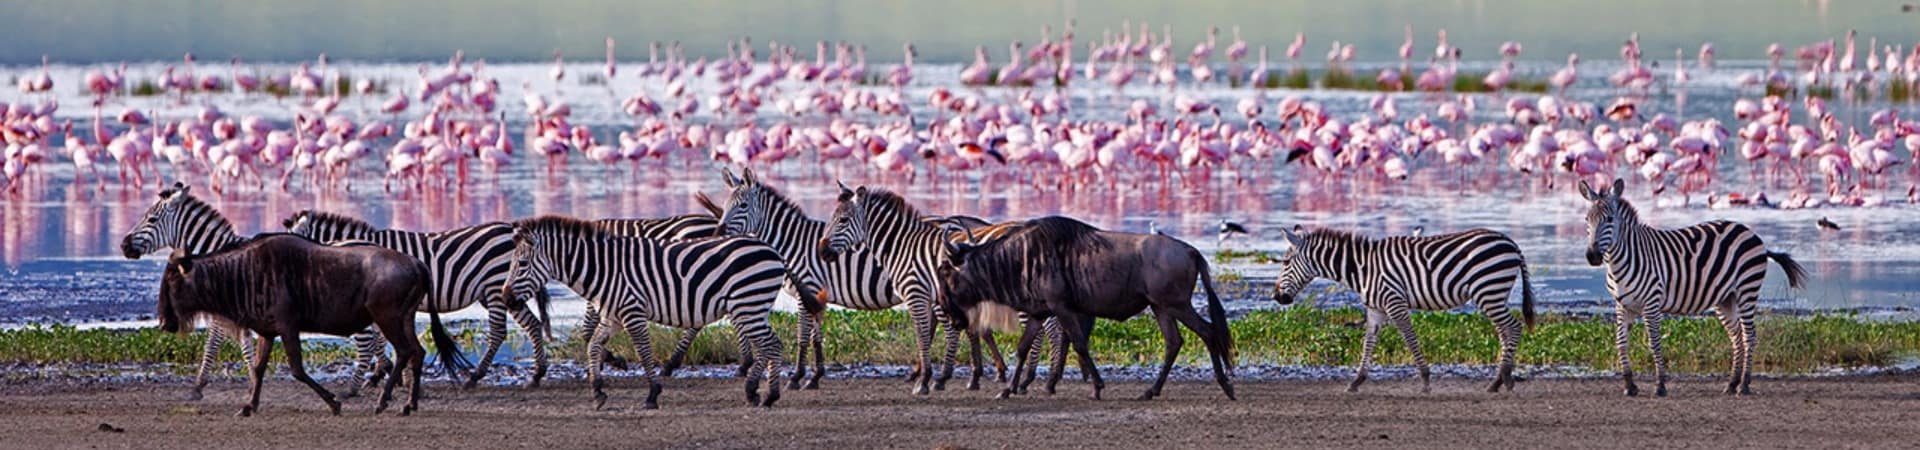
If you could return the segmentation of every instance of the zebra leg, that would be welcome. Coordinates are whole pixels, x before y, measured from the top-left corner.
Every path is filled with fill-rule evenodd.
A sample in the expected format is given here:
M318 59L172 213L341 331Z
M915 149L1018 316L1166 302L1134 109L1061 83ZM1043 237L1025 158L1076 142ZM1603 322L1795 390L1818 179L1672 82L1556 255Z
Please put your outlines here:
M1731 349L1729 380L1724 390L1724 395L1732 395L1737 394L1741 378L1741 355L1743 350L1742 345L1744 338L1736 317L1729 306L1722 304L1717 307L1717 317L1728 337Z
M1752 372L1752 364L1753 350L1757 344L1756 337L1756 328L1751 308L1754 302L1747 302L1747 306L1740 315L1740 321L1743 337L1741 344L1742 350L1740 356L1741 369L1739 378L1741 395L1753 395L1754 393L1750 387Z
M790 376L788 388L797 390L803 387L801 381L806 375L807 358L813 330L813 317L809 314L803 312L798 315L796 322L797 327L795 338L798 342L796 349L796 364Z
M1634 315L1623 306L1616 303L1616 345L1621 375L1624 386L1624 395L1629 396L1637 396L1639 391L1634 381L1629 353L1630 335L1630 329Z
M634 350L641 365L643 377L647 382L649 391L646 399L643 403L642 409L649 410L658 409L658 397L662 389L656 370L657 360L653 353L648 318L644 315L636 312L627 314L624 324L632 342ZM629 304L641 304L638 298L632 300Z
M1663 314L1651 302L1644 316L1646 324L1648 343L1655 369L1656 383L1655 397L1663 397L1667 396L1666 384L1667 378L1665 361L1661 342L1663 337L1662 331Z
M1505 307L1506 295L1502 294L1498 299L1484 302L1482 308L1494 323L1501 348L1498 357L1498 374L1492 384L1487 387L1487 392L1496 392L1504 385L1510 393L1515 381L1512 374L1516 364L1515 355L1522 333L1522 326Z
M603 407L607 397L604 391L607 381L601 376L602 366L596 361L601 361L607 352L604 346L612 332L610 326L594 326L599 320L583 322L583 326L590 334L587 348L588 358L587 367L588 371L587 376L593 395L595 409L599 410Z
M332 414L336 416L340 415L341 403L335 399L333 394L307 374L302 357L301 340L297 331L282 336L281 341L291 375L296 380L306 385L316 393L328 406Z
M1350 383L1347 392L1357 392L1358 388L1369 378L1369 368L1373 362L1373 354L1378 342L1378 336L1380 328L1387 319L1385 313L1370 306L1366 308L1367 316L1361 356L1358 366L1356 378Z
M349 339L356 350L356 357L351 375L348 382L348 391L342 396L348 398L358 397L361 387L377 387L385 369L384 365L390 365L390 360L386 359L384 352L386 343L378 333L369 328L355 334Z
M534 372L529 379L528 388L537 388L546 374L549 363L547 335L544 331L548 327L534 312L523 307L512 311L513 317L523 332L527 334L533 347L535 367Z
M660 375L664 378L670 378L675 370L681 366L687 353L688 353L695 340L704 327L687 329L683 332L682 336L668 360L662 367Z
M581 337L591 339L601 324L601 317L599 311L589 302L583 313L582 327L579 331ZM598 356L591 356L588 360L591 364L598 365L602 363L621 370L628 370L629 367L626 360L610 352L604 352Z
M740 361L740 366L736 372L736 377L746 377L750 375L755 367L757 358L754 344L748 336L739 334L736 326L737 347Z
M944 391L946 384L952 377L956 366L962 331L953 326L944 313L936 312L938 320L936 326L944 329L945 343L944 363L942 373L935 382L934 390Z
M766 320L766 310L748 312L736 316L733 321L743 341L751 341L754 345L743 350L751 349L757 367L747 375L747 397L751 406L771 407L781 397L781 389L778 372L783 361L781 353L782 344L773 332ZM760 399L756 391L762 377L767 381L768 393L764 400Z
M487 305L488 314L487 321L487 348L473 369L463 389L469 390L475 388L480 380L485 377L495 357L507 338L507 312L502 305Z
M918 367L915 371L918 375L909 381L917 384L911 393L915 395L925 395L929 393L929 383L931 379L931 349L935 331L934 313L926 300L910 301L910 315L916 327L916 335L918 339Z
M207 375L215 363L224 336L219 327L209 327L207 331L207 339L194 384L185 400L192 401L202 400L204 387L208 384ZM237 337L236 341L245 341L244 337ZM251 352L247 352L247 360L251 360Z
M1150 400L1159 395L1183 344L1183 339L1175 319L1164 311L1155 310L1153 315L1162 333L1165 346L1163 354L1163 363L1153 385L1140 396L1137 400Z
M1051 372L1045 391L1050 395L1054 393L1058 383L1064 375L1068 358L1066 352L1069 346L1065 333L1057 319L1050 319L1055 328L1052 332L1052 356L1053 360L1050 368ZM1081 335L1090 336L1094 325L1091 321L1087 321L1080 330ZM1090 373L1082 371L1081 376L1083 382L1091 382Z
M1038 322L1030 320L1026 325L1016 345L1016 367L1026 367L1030 361L1034 344L1038 329ZM1022 383L1020 373L1016 373L1001 392L994 397L997 399L1004 399L1016 393L1024 394L1026 384L1031 382L1033 375L1032 371L1026 371L1027 383Z
M261 387L271 351L271 338L260 334L256 339L256 351L252 359L252 366L250 370L250 385L248 402L237 415L241 417L249 417L258 407Z
M1422 351L1410 319L1410 312L1405 302L1397 302L1389 308L1388 313L1402 338L1407 348L1413 356L1423 384L1421 391L1425 393L1430 393L1430 369Z
M814 390L819 388L819 382L825 371L824 365L823 330L820 318L815 318L814 330L811 337L811 344L813 348L814 362L815 369L804 389Z

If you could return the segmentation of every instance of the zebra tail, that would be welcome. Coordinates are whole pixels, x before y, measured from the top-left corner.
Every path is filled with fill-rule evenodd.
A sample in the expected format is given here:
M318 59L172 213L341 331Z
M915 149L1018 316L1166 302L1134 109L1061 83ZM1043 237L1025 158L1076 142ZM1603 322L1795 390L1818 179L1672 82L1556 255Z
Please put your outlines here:
M1522 308L1523 322L1527 331L1531 332L1534 329L1536 321L1535 302L1535 292L1530 281L1530 271L1525 262L1523 257L1520 266L1520 275L1522 294Z
M1230 372L1236 367L1236 360L1231 333L1229 329L1225 310L1215 290L1210 272L1210 266L1204 257L1196 250L1190 254L1194 261L1201 269L1200 281L1208 297L1209 315L1209 320L1224 342L1226 366Z
M1788 278L1789 286L1795 289L1800 289L1804 287L1807 281L1808 274L1804 268L1798 263L1792 259L1788 253L1780 252L1769 252L1765 255L1781 266L1781 268Z
M459 349L454 339L448 332L444 326L438 312L429 312L430 318L430 332L433 339L438 361L449 376L464 376L467 369L473 366Z

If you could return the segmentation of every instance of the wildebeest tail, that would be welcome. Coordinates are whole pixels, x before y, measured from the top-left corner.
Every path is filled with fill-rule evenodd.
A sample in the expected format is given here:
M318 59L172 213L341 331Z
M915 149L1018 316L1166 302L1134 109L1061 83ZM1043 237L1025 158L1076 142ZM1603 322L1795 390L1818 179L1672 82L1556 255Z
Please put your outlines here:
M1808 276L1805 269L1790 257L1789 253L1769 251L1765 256L1781 266L1781 268L1786 275L1791 288L1799 289L1804 287Z
M1225 353L1224 358L1229 371L1234 370L1236 360L1231 333L1229 329L1225 310L1214 288L1209 264L1205 257L1197 250L1190 250L1190 256L1200 269L1200 281L1208 298L1209 321L1223 341Z
M467 369L474 366L459 349L454 339L447 331L437 311L429 312L430 320L430 333L433 339L438 361L449 376L464 376Z

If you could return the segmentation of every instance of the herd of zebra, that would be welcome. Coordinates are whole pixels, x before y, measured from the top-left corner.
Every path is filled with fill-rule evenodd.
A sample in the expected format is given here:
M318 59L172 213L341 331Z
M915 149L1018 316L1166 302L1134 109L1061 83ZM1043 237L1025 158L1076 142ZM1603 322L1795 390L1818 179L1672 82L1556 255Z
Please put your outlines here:
M1180 347L1174 316L1206 339L1220 384L1231 398L1232 347L1217 298L1210 304L1211 320L1192 314L1195 274L1213 297L1205 258L1192 258L1197 270L1172 270L1197 250L1163 235L1106 232L1060 217L994 223L968 216L923 216L901 197L885 190L840 186L838 204L828 221L817 220L750 171L722 170L727 200L719 203L696 193L707 213L652 219L585 220L548 216L428 233L382 229L354 217L315 211L297 212L283 222L287 232L320 243L368 243L415 258L428 269L428 291L416 309L431 314L441 361L454 375L467 366L440 327L438 315L479 304L487 310L486 350L466 374L469 389L482 379L505 340L509 316L532 342L534 370L527 384L538 387L548 368L547 281L560 282L588 300L580 333L589 339L585 365L597 408L606 401L601 365L618 363L604 348L613 332L628 332L637 355L652 355L649 328L653 323L688 330L663 368L651 357L637 358L649 388L643 407L656 408L662 377L671 376L701 328L724 319L737 328L748 402L769 407L779 398L783 347L767 320L782 289L799 300L802 311L788 389L815 389L823 372L821 313L830 305L865 311L907 306L916 334L918 355L910 377L915 395L942 388L952 378L962 335L972 344L972 389L984 374L981 348L989 350L1002 380L1008 373L979 302L1012 309L1025 324L1012 380L1002 395L1024 391L1037 359L1036 334L1051 343L1055 382L1072 347L1085 373L1096 369L1084 345L1095 317L1123 320L1151 306L1168 338L1167 367ZM1367 315L1362 357L1350 391L1365 382L1382 325L1396 327L1428 388L1429 368L1409 319L1410 310L1445 310L1473 303L1496 325L1500 347L1497 377L1487 390L1512 389L1515 348L1534 320L1534 297L1525 260L1515 242L1497 231L1481 229L1431 236L1371 238L1334 230L1307 230L1297 225L1283 232L1289 244L1272 299L1287 305L1314 279L1328 279L1359 292ZM1733 366L1727 394L1749 393L1756 303L1769 258L1781 266L1792 288L1805 284L1806 272L1786 254L1768 251L1753 231L1737 222L1715 221L1677 229L1657 229L1641 223L1617 181L1598 191L1581 182L1580 193L1590 204L1588 262L1604 266L1617 311L1616 343L1626 395L1638 394L1628 358L1628 330L1635 318L1645 321L1660 395L1666 394L1660 327L1663 317L1716 311L1732 342ZM171 248L175 256L216 254L248 241L213 207L195 198L186 184L169 187L121 242L125 257L137 258ZM1172 304L1102 298L1016 298L1051 279L1084 281L1109 269L1132 279L1172 273L1178 279L1109 296L1177 296ZM347 396L399 369L386 357L387 338L370 327L351 338L358 352ZM211 326L190 398L199 399L223 339L234 339L250 361L265 352L238 327ZM1075 223L1096 246L1045 241L1046 229L1070 230ZM980 259L978 250L1023 239L1014 260ZM934 339L944 327L944 370L935 376ZM957 281L976 297L964 304L954 296ZM1511 314L1513 291L1519 291L1521 319ZM1027 264L1017 258L1057 260L1061 265ZM1122 255L1099 260L1084 254L1093 250ZM1032 295L1081 296L1084 289ZM770 389L763 398L756 389L764 376Z

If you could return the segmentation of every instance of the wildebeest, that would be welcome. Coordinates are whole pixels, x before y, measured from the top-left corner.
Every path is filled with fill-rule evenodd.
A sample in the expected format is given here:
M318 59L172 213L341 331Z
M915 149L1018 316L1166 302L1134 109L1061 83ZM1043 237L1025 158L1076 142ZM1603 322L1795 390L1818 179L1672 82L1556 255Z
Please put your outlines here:
M273 338L280 336L292 376L314 390L337 416L341 406L332 393L310 378L303 367L300 332L314 332L347 336L374 324L394 347L397 364L392 366L376 414L386 409L402 370L411 369L410 396L400 415L408 415L417 408L424 351L415 334L414 312L430 290L428 267L412 257L372 245L328 246L291 234L272 234L237 243L205 255L189 256L177 251L165 268L158 304L159 326L165 332L182 333L192 329L187 322L203 315L216 316L222 324L251 330L259 337L251 367L249 401L238 414L249 417L257 407ZM436 340L444 337L444 329L435 325Z
M1207 262L1199 251L1188 244L1160 234L1139 234L1102 231L1074 219L1055 216L1031 220L1008 236L982 244L952 243L949 248L949 263L940 268L945 309L959 327L973 322L985 303L999 303L1030 316L1015 355L1026 359L1043 320L1057 317L1084 370L1091 376L1096 400L1104 386L1088 350L1088 337L1094 317L1124 321L1151 307L1167 344L1162 366L1154 385L1139 398L1150 399L1159 394L1183 343L1176 321L1199 335L1208 349L1218 383L1230 400L1235 396L1227 374L1232 364L1232 344L1223 308L1213 288ZM1191 304L1196 278L1206 290L1211 317L1204 321ZM1021 375L1018 371L1000 397L1013 393Z

